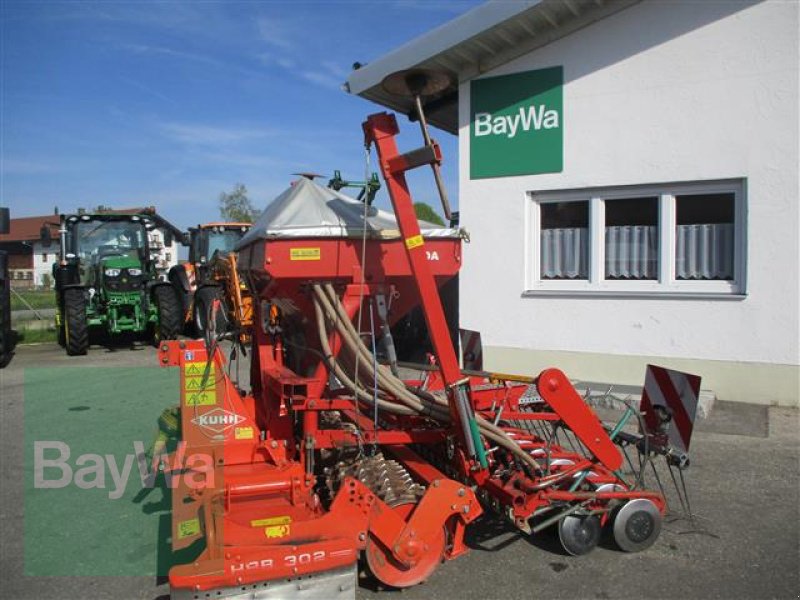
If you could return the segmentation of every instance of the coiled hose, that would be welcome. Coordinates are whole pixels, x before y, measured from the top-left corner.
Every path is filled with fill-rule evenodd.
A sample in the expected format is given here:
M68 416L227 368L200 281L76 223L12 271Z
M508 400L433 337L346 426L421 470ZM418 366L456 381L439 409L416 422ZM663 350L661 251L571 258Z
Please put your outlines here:
M377 379L379 389L387 396L395 398L399 403L378 399L379 408L395 414L417 414L429 417L446 424L452 422L447 401L424 391L411 392L403 382L380 364L376 372L373 368L372 355L364 344L341 303L331 284L313 284L315 310L319 335L323 350L327 357L333 358L328 339L328 330L325 321L326 317L334 325L344 344L354 357L358 357L359 373L355 375L360 380L362 376L371 382ZM507 450L535 471L540 469L538 462L507 435L502 429L483 419L480 415L475 415L481 434L488 439ZM335 360L330 360L329 364L337 378L361 400L369 404L373 404L373 397L363 390L369 386L359 386Z

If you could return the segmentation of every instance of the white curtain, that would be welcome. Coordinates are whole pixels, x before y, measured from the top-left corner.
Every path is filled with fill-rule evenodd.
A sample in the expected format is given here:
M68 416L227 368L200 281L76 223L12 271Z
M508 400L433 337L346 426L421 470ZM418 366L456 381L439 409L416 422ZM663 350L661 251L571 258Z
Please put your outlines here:
M676 254L676 278L680 280L724 280L733 278L734 246L734 224L723 224L677 225ZM624 279L657 279L659 247L657 226L606 226L605 233L605 274L607 278ZM541 279L587 279L589 258L589 232L587 228L557 228L541 230Z
M616 226L606 227L605 234L605 278L622 279L656 279L658 275L658 234L656 226L636 225Z
M677 226L676 254L676 279L713 280L729 280L733 278L734 244L734 226L731 222L724 224L704 224L682 225Z
M541 279L588 279L588 247L589 233L587 228L557 228L541 230Z

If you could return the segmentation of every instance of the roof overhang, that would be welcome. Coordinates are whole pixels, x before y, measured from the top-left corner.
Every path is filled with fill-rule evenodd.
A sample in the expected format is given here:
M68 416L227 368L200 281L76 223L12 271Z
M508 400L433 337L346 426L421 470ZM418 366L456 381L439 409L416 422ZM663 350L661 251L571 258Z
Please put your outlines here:
M380 84L386 76L397 71L412 68L425 68L449 73L458 83L465 82L632 5L641 0L518 0L514 2L493 0L470 11L366 65L362 66L351 73L345 85L347 91L413 118L413 99L388 93ZM426 115L430 124L454 134L458 132L458 91L455 87L425 101Z

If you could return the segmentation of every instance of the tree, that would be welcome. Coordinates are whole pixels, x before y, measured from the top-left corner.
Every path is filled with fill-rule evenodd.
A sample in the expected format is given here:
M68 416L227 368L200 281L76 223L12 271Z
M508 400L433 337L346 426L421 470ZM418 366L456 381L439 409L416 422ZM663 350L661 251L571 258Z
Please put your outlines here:
M252 223L255 219L258 213L247 195L247 189L242 183L237 183L230 193L222 192L219 197L219 206L221 218L225 221Z
M436 225L445 226L443 219L437 214L431 206L423 202L418 202L413 204L416 216L419 220L423 220Z

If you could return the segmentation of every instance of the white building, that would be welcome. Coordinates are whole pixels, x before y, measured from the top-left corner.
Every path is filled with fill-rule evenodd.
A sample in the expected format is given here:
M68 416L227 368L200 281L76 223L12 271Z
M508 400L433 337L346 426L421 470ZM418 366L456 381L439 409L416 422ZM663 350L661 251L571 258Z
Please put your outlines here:
M548 366L558 366L575 379L641 385L648 362L695 372L719 399L797 406L800 377L800 213L799 136L800 3L791 1L553 1L489 2L351 73L349 91L408 114L411 100L391 95L380 86L386 74L420 66L451 74L458 88L428 100L430 123L459 136L460 218L473 240L465 246L460 293L460 326L481 331L488 368L533 374Z
M53 264L58 261L59 244L57 237L48 244L41 241L32 241L31 246L33 269L33 276L32 280L35 287L50 287L54 284L52 272Z

